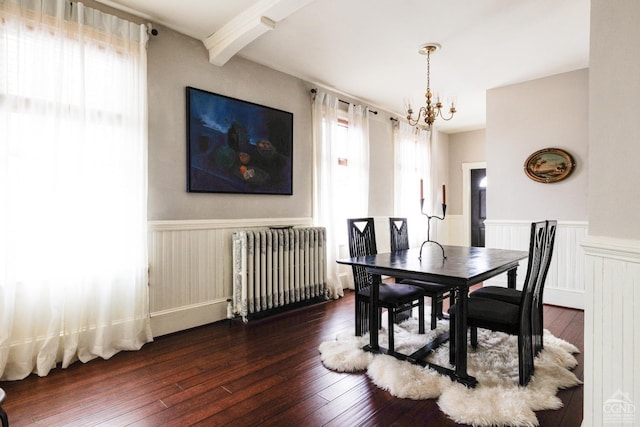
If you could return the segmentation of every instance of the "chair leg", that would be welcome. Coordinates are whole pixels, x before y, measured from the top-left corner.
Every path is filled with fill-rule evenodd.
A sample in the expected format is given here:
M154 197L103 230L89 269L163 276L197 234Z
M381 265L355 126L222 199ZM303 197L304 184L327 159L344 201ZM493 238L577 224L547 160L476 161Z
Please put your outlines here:
M443 300L439 300L438 305L438 317L439 319L443 319L444 317L444 305Z
M390 352L394 352L394 334L395 314L395 310L389 307L388 312L388 331L389 343L388 347Z
M363 311L367 311L362 309L362 302L356 300L355 307L355 335L358 336L362 336L363 332L363 325L364 321L362 318L363 314L367 314L366 313L362 313Z
M431 296L431 330L436 329L437 325L438 311L439 305L437 296L433 296L432 298Z
M477 347L478 342L477 337L477 327L475 327L471 326L470 328L469 326L470 332L470 341L473 348L476 349Z
M455 316L450 315L449 328L449 361L450 365L455 365L455 340L456 342L455 333Z
M525 386L529 383L530 379L534 372L534 357L531 337L519 333L518 338L518 346L519 368L519 386Z
M538 322L539 340L539 346L536 351L536 353L534 356L541 351L544 347L544 330L543 311L543 307L542 303L540 303L539 308Z
M425 332L425 324L424 326L425 319L425 315L424 298L421 298L418 306L419 314L419 334L424 334ZM434 329L433 326L432 329Z

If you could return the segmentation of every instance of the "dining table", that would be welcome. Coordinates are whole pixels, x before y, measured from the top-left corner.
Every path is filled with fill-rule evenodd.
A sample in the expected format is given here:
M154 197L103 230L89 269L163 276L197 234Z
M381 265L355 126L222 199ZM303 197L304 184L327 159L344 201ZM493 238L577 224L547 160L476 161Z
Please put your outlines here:
M434 350L449 339L448 331L440 334L432 341L410 355L400 353L380 347L378 337L379 322L377 301L379 290L378 286L379 280L373 280L371 286L371 299L369 342L363 349L370 352L388 354L402 360L429 367L469 387L475 387L478 381L467 372L467 318L468 292L470 287L507 272L507 287L515 288L519 262L529 256L527 251L479 247L427 245L423 248L417 248L336 260L339 264L363 266L370 275L389 276L397 279L411 279L437 283L449 286L455 297L455 302L458 308L455 312L455 365L454 369L429 362L424 359Z

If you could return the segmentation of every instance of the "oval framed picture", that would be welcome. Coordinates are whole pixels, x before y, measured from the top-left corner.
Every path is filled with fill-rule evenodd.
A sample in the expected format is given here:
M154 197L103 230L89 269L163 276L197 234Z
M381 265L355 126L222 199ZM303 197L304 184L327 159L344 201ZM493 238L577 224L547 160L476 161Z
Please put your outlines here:
M528 157L524 165L524 169L527 176L534 181L544 183L551 183L560 181L568 177L574 169L576 165L571 155L563 150L555 148L546 148L535 152Z

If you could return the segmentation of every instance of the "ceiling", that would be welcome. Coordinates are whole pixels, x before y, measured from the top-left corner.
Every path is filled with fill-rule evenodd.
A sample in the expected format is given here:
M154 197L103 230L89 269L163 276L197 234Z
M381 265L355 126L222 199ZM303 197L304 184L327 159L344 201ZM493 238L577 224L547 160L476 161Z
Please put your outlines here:
M485 127L485 93L489 89L589 67L589 50L590 0L584 0L257 0L97 0L101 3L132 13L202 41L209 50L211 63L223 64L234 54L359 100L375 109L380 108L404 116L404 101L410 99L414 107L423 105L426 86L426 57L418 53L418 48L426 43L440 43L441 49L431 55L431 89L444 97L456 96L458 112L450 122L437 119L438 129L450 133Z

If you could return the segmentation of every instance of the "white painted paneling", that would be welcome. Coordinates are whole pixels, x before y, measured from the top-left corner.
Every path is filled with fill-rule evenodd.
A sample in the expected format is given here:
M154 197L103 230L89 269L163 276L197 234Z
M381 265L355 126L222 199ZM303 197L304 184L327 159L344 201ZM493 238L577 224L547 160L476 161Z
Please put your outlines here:
M311 218L281 218L277 219L213 220L149 221L149 298L152 330L154 337L221 320L226 318L227 299L232 296L232 266L231 235L235 230L271 226L282 226L286 225L305 226L311 225Z
M604 406L608 399L621 398L621 393L629 398L635 406L628 415L632 417L630 424L636 425L640 420L636 410L640 393L640 318L638 311L640 304L640 241L624 240L590 236L582 243L585 253L586 288L585 293L585 362L584 425L622 425L618 417L625 414L624 409L616 413Z
M587 222L579 221L559 221L556 235L554 252L545 285L544 298L545 303L568 307L584 309L585 274L585 262L584 253L579 244L586 238L587 230ZM486 247L522 250L528 251L531 221L508 221L486 220ZM526 272L527 260L522 260L518 272L518 288L522 288ZM488 284L506 286L507 282L506 273L487 282Z

